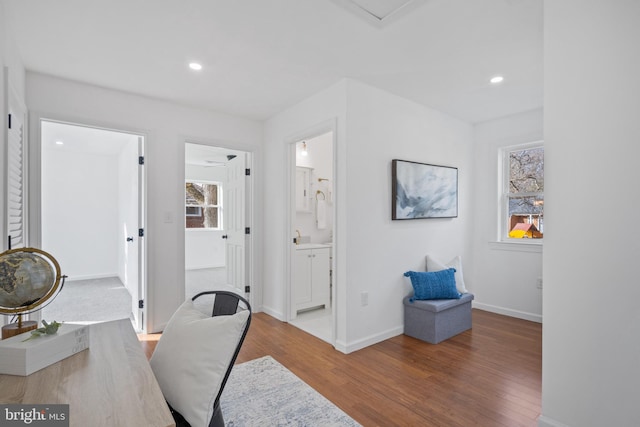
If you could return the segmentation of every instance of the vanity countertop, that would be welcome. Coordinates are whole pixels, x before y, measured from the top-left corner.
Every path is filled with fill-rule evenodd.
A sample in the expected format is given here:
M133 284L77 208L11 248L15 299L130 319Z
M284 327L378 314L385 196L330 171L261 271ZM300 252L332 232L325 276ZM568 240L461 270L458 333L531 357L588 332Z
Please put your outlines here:
M329 243L304 243L302 244L296 245L296 250L321 249L319 248L331 248L333 244Z

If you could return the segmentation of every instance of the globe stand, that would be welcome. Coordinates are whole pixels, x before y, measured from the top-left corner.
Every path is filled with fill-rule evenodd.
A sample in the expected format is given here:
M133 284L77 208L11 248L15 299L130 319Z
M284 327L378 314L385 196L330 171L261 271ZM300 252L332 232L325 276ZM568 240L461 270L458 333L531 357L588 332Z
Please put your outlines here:
M2 338L3 340L7 338L21 334L25 332L33 330L37 328L37 322L30 320L26 321L22 321L22 316L18 314L18 322L14 323L8 324L2 327Z

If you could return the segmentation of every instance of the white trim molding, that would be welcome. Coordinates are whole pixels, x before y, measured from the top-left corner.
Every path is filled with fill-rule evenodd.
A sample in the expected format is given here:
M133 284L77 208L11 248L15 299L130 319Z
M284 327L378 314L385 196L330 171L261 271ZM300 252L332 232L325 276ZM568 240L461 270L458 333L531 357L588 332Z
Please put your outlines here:
M336 340L335 349L343 353L348 354L372 345L376 344L404 333L404 326L399 326L375 335L371 335L362 339L360 339L350 343L346 343L341 340Z
M497 241L495 242L488 242L489 248L493 250L518 251L523 252L527 252L542 253L543 249L543 244L541 243L508 242L504 241Z
M554 420L543 415L539 415L541 416L538 419L538 427L571 427L567 425Z
M502 307L490 305L479 302L473 301L472 303L472 307L477 309L507 316L540 323L543 323L543 319L542 315L510 309Z

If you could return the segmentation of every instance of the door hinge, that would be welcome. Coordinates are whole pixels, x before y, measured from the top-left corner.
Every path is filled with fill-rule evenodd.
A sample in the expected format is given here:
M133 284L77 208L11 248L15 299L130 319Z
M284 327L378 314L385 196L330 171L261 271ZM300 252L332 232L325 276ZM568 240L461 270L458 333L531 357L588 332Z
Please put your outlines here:
M138 307L139 309L143 309L144 307L144 299L143 301L142 299L138 301Z
M139 165L143 165L145 164L144 157L145 156L139 156L138 159L138 163Z
M250 176L251 174L251 170L248 168L245 169L245 174L246 176Z
M10 114L8 114L8 129L11 129L12 123L12 115Z
M246 286L245 287L245 293L250 293L250 286L248 285Z
M144 237L144 230L145 229L141 228L138 231L138 236L140 237Z
M250 227L245 227L245 234L248 235L250 234Z

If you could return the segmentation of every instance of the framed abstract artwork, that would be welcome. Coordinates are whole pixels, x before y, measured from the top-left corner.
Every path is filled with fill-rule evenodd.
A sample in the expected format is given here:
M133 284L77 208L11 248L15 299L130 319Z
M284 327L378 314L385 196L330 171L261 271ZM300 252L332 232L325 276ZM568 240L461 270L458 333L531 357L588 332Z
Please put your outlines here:
M392 220L431 218L453 218L458 216L458 169L453 167L435 165L395 159L392 162Z

